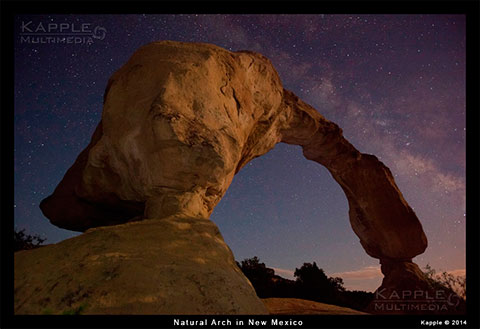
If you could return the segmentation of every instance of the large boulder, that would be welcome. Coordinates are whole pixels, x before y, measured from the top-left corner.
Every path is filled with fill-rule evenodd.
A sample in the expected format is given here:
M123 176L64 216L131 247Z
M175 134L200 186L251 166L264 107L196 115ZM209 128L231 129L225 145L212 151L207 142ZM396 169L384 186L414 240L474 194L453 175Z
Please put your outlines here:
M70 230L83 231L92 227L122 223L136 216L160 218L174 214L207 218L226 191L237 171L250 160L265 153L280 141L279 127L286 119L281 107L283 90L279 77L269 60L259 54L248 52L232 53L214 45L171 42L156 42L145 46L136 51L126 64L111 77L105 92L102 120L86 150L81 153L53 194L42 202L40 207L53 224Z
M267 309L255 293L254 289L238 267L231 251L224 241L216 225L208 219L171 216L160 220L148 220L91 229L79 236L51 245L15 253L14 296L14 314L203 314L267 314Z
M259 54L246 51L230 52L215 45L164 41L152 43L140 48L110 79L105 92L102 118L88 146L78 157L52 195L42 201L40 208L55 226L82 232L94 227L120 224L144 219L155 220L161 226L164 219L173 216L206 220L225 193L236 173L249 161L269 151L278 142L301 145L306 158L324 165L343 189L348 200L351 225L367 253L383 262L404 264L427 248L427 240L419 220L400 192L389 169L374 156L359 152L343 137L342 130L288 90L284 89L277 73L269 60ZM202 278L196 285L209 287ZM23 262L24 255L18 255L18 263ZM176 256L180 260L185 256L179 251ZM188 241L189 235L180 235Z

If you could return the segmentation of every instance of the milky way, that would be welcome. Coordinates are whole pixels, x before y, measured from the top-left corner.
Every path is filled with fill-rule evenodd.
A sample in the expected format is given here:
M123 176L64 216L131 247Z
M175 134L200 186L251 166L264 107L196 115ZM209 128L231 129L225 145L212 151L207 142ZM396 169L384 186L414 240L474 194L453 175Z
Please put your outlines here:
M278 71L285 87L312 105L324 116L340 125L346 138L362 152L374 154L390 168L403 195L418 215L429 240L428 251L414 259L422 268L428 263L438 270L464 270L465 263L465 17L459 15L129 15L71 15L67 16L17 16L15 22L15 227L47 237L50 244L78 234L57 228L49 223L38 207L40 201L51 193L89 140L101 117L103 94L109 76L122 65L137 48L151 41L166 40L212 43L233 51L246 49L260 52L270 59ZM212 216L238 260L255 256L287 277L305 262L317 262L328 274L344 276L346 287L372 290L380 284L378 261L365 254L349 224L347 199L326 169L303 158L300 147L280 144L264 156L254 160L239 173ZM82 42L36 43L22 39L22 25L31 21L31 26L65 23L71 30L85 24L105 34L103 38L81 38Z

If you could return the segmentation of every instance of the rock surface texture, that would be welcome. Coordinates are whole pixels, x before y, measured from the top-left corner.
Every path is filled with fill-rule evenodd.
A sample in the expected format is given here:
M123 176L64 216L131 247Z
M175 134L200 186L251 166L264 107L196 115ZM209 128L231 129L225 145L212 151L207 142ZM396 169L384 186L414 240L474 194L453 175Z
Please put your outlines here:
M275 315L368 315L368 313L362 312L349 308L307 300L292 298L266 298L262 300L266 306L270 314Z
M14 308L16 314L191 314L267 314L267 310L255 293L254 289L238 267L230 250L223 240L215 224L207 219L170 216L161 220L148 220L92 229L81 235L58 243L27 251L20 251L15 254Z
M42 212L57 226L72 230L83 231L91 227L122 223L136 216L159 218L175 214L207 218L226 191L237 171L250 160L267 152L280 140L280 128L285 125L287 116L282 106L283 89L279 77L268 60L261 55L247 52L233 53L212 45L169 42L159 42L146 45L135 52L128 62L110 78L105 92L102 119L88 147L78 158L52 196L41 203Z
M385 262L408 262L427 248L427 240L419 220L400 192L389 169L374 156L359 152L342 136L342 130L292 93L284 89L277 73L268 59L259 54L247 51L231 52L213 45L173 42L153 42L137 50L125 65L112 76L105 91L102 119L88 146L79 156L51 196L41 202L41 209L54 225L71 230L84 231L93 227L121 224L134 220L154 219L159 222L174 215L184 218L207 219L228 188L235 174L249 161L266 153L280 142L302 146L305 157L326 167L343 189L348 200L351 226L368 254ZM183 257L179 251L178 260Z

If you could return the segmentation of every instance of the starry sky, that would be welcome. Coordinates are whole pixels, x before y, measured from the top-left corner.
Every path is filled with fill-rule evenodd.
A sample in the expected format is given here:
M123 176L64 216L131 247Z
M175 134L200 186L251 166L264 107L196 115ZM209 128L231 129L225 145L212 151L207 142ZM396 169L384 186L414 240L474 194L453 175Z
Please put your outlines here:
M108 78L123 65L137 48L152 41L163 40L212 43L230 50L252 50L262 53L272 61L285 87L313 106L324 116L342 127L345 136L360 152L374 154L390 168L401 191L418 216L429 240L428 250L414 259L422 268L428 263L435 269L460 274L465 272L465 126L465 17L460 15L314 15L71 15L19 16L15 17L14 186L14 213L15 227L47 238L47 243L54 243L80 234L54 227L40 212L39 203L51 193L88 142L101 117L103 96ZM282 276L292 279L294 270L306 262L315 262L330 276L342 276L347 288L373 291L380 285L382 277L377 260L367 255L349 225L347 198L325 168L304 158L299 146L280 144L265 155L252 161L237 174L225 196L216 208L211 218L219 228L238 261L255 256ZM77 30L85 23L98 38L76 32L77 43L34 43L38 35L26 41L24 33L37 28L40 23L46 28L50 24L67 24Z

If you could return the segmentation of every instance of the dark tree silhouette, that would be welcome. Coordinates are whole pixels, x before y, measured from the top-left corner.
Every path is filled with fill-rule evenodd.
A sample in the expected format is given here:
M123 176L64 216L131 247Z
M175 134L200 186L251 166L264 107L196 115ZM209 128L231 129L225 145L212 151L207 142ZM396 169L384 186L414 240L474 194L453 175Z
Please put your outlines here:
M248 259L242 260L240 267L242 271L247 277L255 288L256 292L259 297L264 298L271 296L274 289L272 279L274 276L274 270L266 267L265 263L260 263L259 259L255 255L255 257Z
M347 307L358 310L362 311L366 310L368 306L372 301L374 297L374 293L370 292L354 290L354 291L345 290L340 293L336 302L337 305Z
M275 274L273 269L269 268L256 257L245 259L240 263L236 263L255 288L257 295L261 298L277 297L290 298L298 298L338 305L348 307L359 310L364 310L373 298L373 293L362 291L348 291L344 288L342 279L337 277L328 277L322 269L318 267L316 263L304 263L301 268L296 268L294 274L296 281L283 278Z
M27 250L37 248L41 246L46 239L47 238L42 238L38 235L30 235L25 233L25 229L18 231L15 228L14 233L14 251Z
M304 263L300 269L296 268L294 274L301 296L306 299L324 302L335 302L339 291L344 291L343 282L342 278L328 278L322 269L319 268L315 262L313 264L309 263Z
M318 280L327 281L328 279L323 270L324 269L319 269L315 262L312 263L314 264L308 263L304 263L302 267L300 269L296 268L294 274L294 275L300 283L305 284L311 284Z

